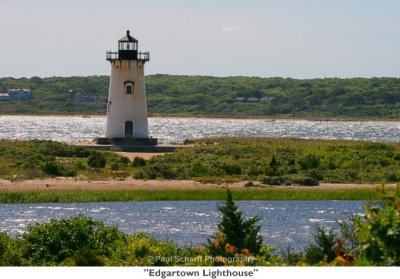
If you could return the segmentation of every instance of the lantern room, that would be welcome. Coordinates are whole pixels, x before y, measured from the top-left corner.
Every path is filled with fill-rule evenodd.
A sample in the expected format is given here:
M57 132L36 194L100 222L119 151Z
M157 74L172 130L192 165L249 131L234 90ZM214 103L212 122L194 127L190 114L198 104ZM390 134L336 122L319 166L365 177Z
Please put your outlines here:
M108 51L107 51L106 55L106 59L112 63L113 63L118 60L133 60L140 61L143 63L149 61L150 57L150 56L149 52L139 52L138 49L138 42L135 38L130 35L130 31L128 29L125 36L121 38L118 42L118 52Z
M132 60L137 60L138 56L138 40L137 40L131 36L130 37L130 32L128 29L125 36L121 38L118 42L118 53L119 59L125 60L123 59Z

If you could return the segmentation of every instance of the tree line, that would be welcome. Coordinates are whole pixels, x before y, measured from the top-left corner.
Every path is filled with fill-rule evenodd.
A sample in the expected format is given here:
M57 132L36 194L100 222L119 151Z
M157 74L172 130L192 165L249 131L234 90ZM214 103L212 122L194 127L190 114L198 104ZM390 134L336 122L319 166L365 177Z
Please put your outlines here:
M146 83L149 115L198 116L274 117L325 119L397 119L400 112L400 78L354 78L342 79L336 78L298 79L274 77L269 78L251 77L225 77L164 75L159 74L146 76ZM29 102L7 101L0 101L0 113L5 114L105 114L109 80L109 76L90 76L86 77L62 77L0 78L0 93L12 88L30 88L34 94L33 100ZM105 102L72 102L67 98L70 90L77 92L82 92L89 96L102 98Z

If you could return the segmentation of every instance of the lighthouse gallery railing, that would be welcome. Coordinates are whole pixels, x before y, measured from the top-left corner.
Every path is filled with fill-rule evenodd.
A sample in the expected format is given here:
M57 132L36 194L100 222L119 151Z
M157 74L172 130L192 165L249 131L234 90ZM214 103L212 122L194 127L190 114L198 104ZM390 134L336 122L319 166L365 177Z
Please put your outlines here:
M134 60L138 60L143 61L148 61L150 60L150 56L149 52L138 52L137 55L137 59ZM106 54L106 60L110 60L108 61L115 60L119 60L119 53L117 52L107 51Z

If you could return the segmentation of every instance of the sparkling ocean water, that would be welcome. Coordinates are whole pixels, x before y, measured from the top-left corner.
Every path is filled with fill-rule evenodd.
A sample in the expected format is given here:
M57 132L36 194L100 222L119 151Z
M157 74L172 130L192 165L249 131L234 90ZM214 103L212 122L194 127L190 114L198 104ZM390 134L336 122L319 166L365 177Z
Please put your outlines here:
M27 230L27 225L37 222L44 222L54 218L60 218L82 214L104 222L108 225L116 225L123 231L129 233L144 232L161 240L172 240L182 246L188 245L197 246L205 244L207 238L217 232L217 225L222 218L217 209L217 201L163 201L151 202L112 202L78 203L26 204L0 204L0 229L11 235L17 235ZM246 218L258 215L262 218L259 223L262 227L262 235L265 242L280 249L285 249L290 245L291 250L302 251L312 239L311 235L313 227L317 224L326 228L338 229L337 220L348 220L351 214L361 214L364 201L236 201Z
M346 139L388 142L400 142L400 122L395 121L391 122L329 121L281 120L244 119L184 118L149 118L149 131L152 136L159 139L159 143L181 143L186 139L221 136L275 137L319 138L324 139ZM75 142L85 140L91 140L97 137L103 137L105 133L105 117L90 117L92 118L53 116L0 116L0 138L25 140L34 139L44 139L67 142Z

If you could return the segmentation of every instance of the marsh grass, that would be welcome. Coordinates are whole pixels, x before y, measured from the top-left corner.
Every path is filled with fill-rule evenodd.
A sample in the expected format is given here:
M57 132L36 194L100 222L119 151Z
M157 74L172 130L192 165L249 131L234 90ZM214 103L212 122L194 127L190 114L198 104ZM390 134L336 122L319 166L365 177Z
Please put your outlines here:
M382 183L386 182L395 183L400 180L400 149L398 144L389 144L359 141L302 139L286 138L259 138L223 137L192 140L185 142L193 145L193 147L177 150L173 153L155 157L147 161L146 166L134 170L134 176L138 178L151 179L190 179L200 181L214 181L227 182L251 180L276 185L315 185L320 182L331 183Z
M224 189L172 190L131 190L127 191L117 190L47 190L25 191L0 191L0 203L55 203L78 202L109 202L142 201L158 201L201 200L224 200L226 193ZM371 200L375 199L373 190L363 189L329 190L314 189L312 190L296 189L278 189L271 188L267 189L233 189L232 193L235 200Z
M248 138L227 137L223 138L211 138L186 141L194 146L178 149L174 152L146 160L137 158L131 163L128 158L121 157L111 152L101 152L56 142L35 140L29 141L18 141L0 140L0 179L19 180L53 177L83 176L90 180L113 179L124 179L130 176L139 179L156 179L191 180L207 183L228 183L242 181L259 181L267 185L299 185L314 186L321 182L328 183L396 183L400 181L400 145L359 141L262 138Z
M397 183L400 179L400 145L358 141L262 138L212 138L187 141L194 146L178 149L174 152L146 160L137 158L132 164L129 159L117 155L112 152L100 152L57 142L37 140L23 141L0 140L0 179L29 179L62 176L84 176L91 180L108 178L121 179L131 176L140 179L164 179L191 180L214 183L244 181L259 181L265 184L282 185L316 185L321 182L330 183Z
M104 152L92 150L77 146L71 146L67 144L58 142L42 140L20 141L4 140L0 140L0 179L14 179L21 180L52 177L74 177L80 175L86 176L89 179L97 179L103 177L118 178L130 176L131 170L128 158L119 156L111 152Z

